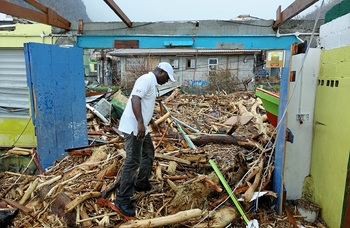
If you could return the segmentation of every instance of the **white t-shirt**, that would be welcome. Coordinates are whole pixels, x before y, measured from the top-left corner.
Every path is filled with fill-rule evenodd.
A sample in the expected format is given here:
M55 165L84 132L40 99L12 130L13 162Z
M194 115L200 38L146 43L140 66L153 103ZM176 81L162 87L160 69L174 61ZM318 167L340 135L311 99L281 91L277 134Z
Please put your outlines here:
M123 132L130 134L133 132L136 137L138 132L137 126L138 124L136 118L132 109L132 105L131 101L132 95L140 96L141 100L141 109L144 123L146 131L146 135L148 132L147 127L153 115L156 97L157 97L157 86L158 84L156 78L152 71L148 73L143 75L138 78L135 83L120 121L118 129Z

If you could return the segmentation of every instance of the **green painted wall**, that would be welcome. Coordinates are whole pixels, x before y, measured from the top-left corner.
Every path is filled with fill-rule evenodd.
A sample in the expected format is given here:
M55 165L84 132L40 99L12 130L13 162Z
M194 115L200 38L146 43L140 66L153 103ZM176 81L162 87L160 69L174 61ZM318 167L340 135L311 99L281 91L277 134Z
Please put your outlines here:
M6 49L13 48L23 48L23 44L27 42L31 42L44 43L48 44L55 43L56 39L55 37L50 37L49 34L51 34L51 26L46 25L42 24L16 24L16 29L13 31L0 31L0 49L2 48ZM6 118L0 118L0 145L5 147L18 146L25 146L32 147L36 146L36 139L33 125L31 120L28 115L28 119Z
M350 0L343 0L343 1L337 4L330 9L325 15L325 23L327 23L341 16L348 14L350 11Z
M350 102L348 101L350 94L350 46L322 51L320 72L316 92L315 115L314 124L313 143L311 167L311 175L313 179L314 187L312 199L322 207L322 217L330 228L336 228L340 227L342 218L342 212L345 190L347 169L350 147L350 120L349 116L350 110Z

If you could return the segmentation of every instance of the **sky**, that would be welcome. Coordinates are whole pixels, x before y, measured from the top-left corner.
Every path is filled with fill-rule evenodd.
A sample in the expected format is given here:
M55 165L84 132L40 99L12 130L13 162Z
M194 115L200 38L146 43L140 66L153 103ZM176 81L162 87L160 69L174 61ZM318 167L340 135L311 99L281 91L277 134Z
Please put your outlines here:
M229 20L235 18L240 15L248 15L263 19L276 19L276 10L280 4L282 8L282 11L295 1L293 0L242 0L238 1L230 0L178 0L174 1L168 0L150 0L146 1L140 0L113 0L132 22L145 22L168 21L179 21L202 20ZM90 19L94 22L98 22L121 21L121 20L107 5L103 0L82 0L85 4ZM316 9L322 1L318 1L300 14L301 15L306 14L311 11Z

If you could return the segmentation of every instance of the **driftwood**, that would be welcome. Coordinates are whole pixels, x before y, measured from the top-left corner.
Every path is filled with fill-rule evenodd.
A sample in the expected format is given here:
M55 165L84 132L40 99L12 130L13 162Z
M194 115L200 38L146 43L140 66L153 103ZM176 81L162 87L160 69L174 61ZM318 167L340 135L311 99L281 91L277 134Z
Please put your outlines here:
M64 192L60 192L52 203L51 212L56 215L64 219L64 220L67 224L68 227L74 227L76 222L76 211L73 210L67 213L65 211L65 206L71 202L71 200Z
M251 199L254 193L254 192L258 186L261 180L261 176L263 168L263 159L261 159L258 166L258 171L256 175L253 183L248 189L242 196L242 198L246 201L244 202L249 202Z
M172 161L174 161L185 164L190 165L191 163L190 161L183 159L171 156L158 153L156 153L155 156L157 158L164 159Z
M30 198L31 193L35 190L39 183L39 179L35 179L30 185L23 196L19 202L20 204L24 205L26 201Z
M180 92L180 89L175 89L170 96L169 96L165 99L165 103L168 103L172 101L177 97L175 96L178 96Z
M260 149L258 144L248 139L242 137L230 135L222 135L216 134L218 135L203 135L197 136L191 135L189 136L192 142L197 146L203 146L211 143L226 144L231 144L240 146L247 149L253 149L257 148Z
M126 153L119 148L124 148L124 139L116 126L119 122L111 119L111 125L107 126L97 117L93 123L92 115L89 115L88 133L90 137L103 139L103 145L95 143L92 147L73 148L66 152L73 156L66 157L47 170L45 176L33 177L20 177L7 173L10 177L0 194L16 201L21 199L33 181L38 178L40 183L27 200L26 205L40 221L32 218L30 214L20 212L15 222L15 226L32 227L47 225L51 227L65 227L66 223L71 227L77 226L92 227L118 227L129 226L134 227L139 224L143 227L161 226L166 227L174 224L186 227L224 227L230 223L241 227L245 226L235 211L225 209L224 201L229 197L222 189L217 177L208 163L209 158L215 159L226 180L232 188L239 183L234 193L240 197L255 191L261 186L261 191L268 191L270 187L269 183L273 169L273 159L269 167L254 168L251 174L244 175L262 152L268 156L274 151L262 150L265 146L261 139L263 135L269 137L271 133L260 103L250 95L244 94L223 94L201 95L177 94L170 98L166 109L161 100L155 110L153 117L161 126L162 135L152 137L155 148L155 158L150 179L153 186L150 192L135 192L131 199L135 202L137 221L127 222L128 217L123 217L117 212L114 204L115 194L109 194L118 191L119 179ZM185 219L180 213L187 212L194 208L201 208L206 212L200 212L197 219ZM276 219L268 217L264 220L280 227L288 227L288 225L275 223ZM258 217L265 212L259 208L259 215L253 210L249 211L249 217ZM268 127L265 132L259 130L258 125ZM196 141L200 147L194 148L189 144ZM261 205L267 201L261 201L260 205L270 209L272 205ZM244 208L249 208L253 204L247 201ZM177 216L182 219L178 221L168 216ZM183 139L190 134L191 139ZM12 186L18 177L19 182ZM265 171L263 178L260 171ZM93 148L93 154L88 153ZM268 164L265 159L263 165ZM96 197L103 197L96 201ZM289 222L285 218L280 220ZM69 211L64 217L65 211Z
M106 159L107 155L105 151L105 146L101 146L103 147L97 147L99 148L95 149L91 156L90 156L88 160L87 160L80 166L72 170L64 175L63 180L66 180L78 174L84 172L81 170L90 170L97 166L99 161Z
M215 183L213 181L206 177L205 179L204 177L204 182L208 183L208 184L218 192L222 192L222 188Z
M14 148L7 151L7 156L8 154L17 155L30 155L34 153L34 151L33 151L34 149L29 149L17 147L14 147Z
M209 222L205 222L197 225L195 227L201 228L205 228L209 227L214 228L225 227L238 217L238 214L236 210L232 207L222 207L215 211L210 215L211 220Z
M189 220L201 216L202 212L200 209L190 209L192 210L183 211L176 213L177 214L167 216L150 219L140 220L132 220L125 223L118 227L122 228L126 228L147 227L156 227L170 225L174 224L178 224L187 220Z
M158 125L165 121L166 119L170 117L170 113L168 112L165 114L160 118L156 120L155 121L156 124Z
M37 216L31 214L31 210L28 208L14 201L7 199L3 199L7 204L12 206L13 207L18 209L23 213L29 216L33 219L39 222L43 227L48 225L42 223L37 217Z
M65 206L65 211L66 213L72 210L78 205L88 199L92 198L96 198L100 196L102 194L99 192L88 192L75 199Z

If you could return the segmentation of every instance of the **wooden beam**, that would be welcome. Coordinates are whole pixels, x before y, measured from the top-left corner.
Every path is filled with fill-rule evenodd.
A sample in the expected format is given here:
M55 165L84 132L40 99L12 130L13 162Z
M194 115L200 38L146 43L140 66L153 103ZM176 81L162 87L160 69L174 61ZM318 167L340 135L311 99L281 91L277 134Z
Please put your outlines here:
M104 1L118 16L130 29L132 26L132 22L130 20L125 14L113 0L104 0Z
M298 14L309 7L310 6L319 1L317 0L295 0L292 4L288 6L285 10L281 12L281 6L278 7L276 14L276 20L273 26L273 29L277 29L281 24Z
M41 23L50 25L68 30L70 30L70 25L72 24L68 21L51 9L39 3L34 0L24 0L27 2L37 8L43 12L40 12L23 7L16 4L11 3L4 0L0 0L0 12L3 13L11 15L17 17L23 18Z
M35 0L23 0L26 2L39 10L44 13L48 15L49 22L51 19L56 18L58 22L62 22L61 23L69 26L70 28L70 22L61 16L51 9L40 3Z

